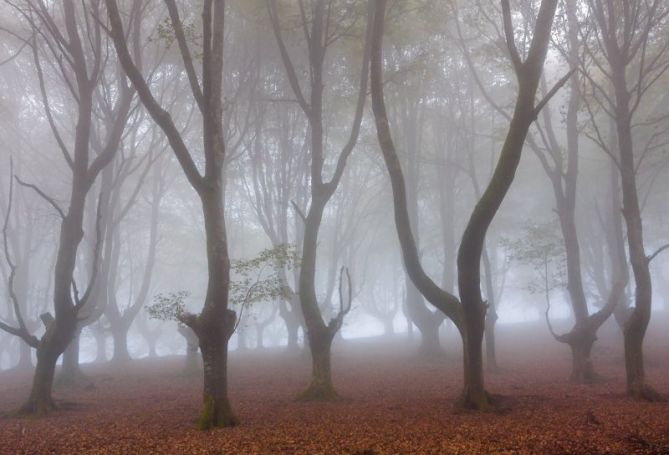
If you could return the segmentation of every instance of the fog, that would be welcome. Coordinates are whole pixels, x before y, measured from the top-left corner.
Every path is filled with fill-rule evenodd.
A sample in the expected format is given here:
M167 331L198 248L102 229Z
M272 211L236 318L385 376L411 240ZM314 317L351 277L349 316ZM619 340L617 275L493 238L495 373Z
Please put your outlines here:
M84 402L102 417L106 410L81 390L106 390L105 377L126 378L155 367L165 384L189 389L189 412L200 430L246 424L250 401L261 410L265 399L244 396L245 374L294 386L289 401L358 401L349 380L366 358L370 373L389 377L383 358L410 379L402 364L419 360L415 375L448 376L449 392L438 398L461 410L514 412L515 403L497 397L518 386L509 370L532 376L536 357L550 363L550 378L564 390L605 379L621 400L662 401L666 386L666 326L669 307L669 110L669 4L663 0L607 2L585 0L419 1L370 0L86 1L9 0L0 3L0 210L2 225L0 280L0 389L17 395L0 402L1 413L17 409L18 416L62 413L60 401ZM232 438L225 449L235 452L399 453L431 451L416 435L411 450L395 442L328 446L323 437L308 432L302 442L280 450L261 437L253 450ZM651 454L669 447L656 426L638 430ZM565 451L602 450L607 441L594 438ZM138 443L136 453L179 451L168 444L151 450ZM31 449L67 453L63 445L35 446ZM634 449L626 439L612 453ZM165 371L190 378L185 386ZM159 374L149 371L140 382L148 383ZM544 450L520 444L520 452ZM273 387L259 382L253 393ZM436 451L461 450L447 444Z

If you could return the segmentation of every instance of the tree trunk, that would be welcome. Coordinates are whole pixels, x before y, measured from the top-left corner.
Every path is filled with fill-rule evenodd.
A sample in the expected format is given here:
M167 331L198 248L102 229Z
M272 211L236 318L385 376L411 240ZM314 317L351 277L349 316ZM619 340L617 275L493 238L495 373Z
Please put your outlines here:
M596 338L593 333L589 333L590 336L585 336L578 341L574 341L569 344L572 352L572 368L571 381L580 384L596 382L599 378L599 377L594 370L591 358L591 351Z
M63 353L63 361L60 373L55 380L59 386L72 387L89 386L91 382L82 371L80 367L80 331L74 335L74 336Z
M263 349L264 347L264 332L265 326L262 324L256 324L256 339L257 337L256 349Z
M330 401L338 399L339 397L333 386L331 378L331 348L333 337L330 333L325 332L314 335L309 334L309 344L312 361L312 373L311 382L307 389L298 395L298 400L305 401Z
M96 363L102 363L107 361L106 344L107 337L102 327L98 327L95 329L96 351Z
M286 324L287 336L287 344L286 349L290 352L296 352L299 348L298 338L300 325L297 321L286 319L284 320Z
M146 339L148 347L148 357L150 358L154 358L158 357L157 350L156 351L157 341L157 337L152 336L148 336Z
M30 370L34 368L32 361L32 348L26 343L22 340L19 340L19 357L17 365L16 363L15 369L20 370Z
M384 334L385 337L392 337L394 334L394 317L390 317L383 320Z
M203 362L204 378L203 404L198 421L198 429L207 430L216 427L227 427L236 425L238 421L234 415L228 398L227 387L227 374L228 342L233 332L236 319L235 312L226 309L223 313L224 321L217 327L213 324L204 327L198 331Z
M464 316L465 325L462 331L463 345L464 387L461 395L458 401L459 406L466 409L472 409L482 411L488 411L493 409L489 394L485 391L484 382L483 359L483 340L485 325L484 318L484 314L471 314L476 307L475 305L465 306Z
M114 349L113 354L112 361L116 363L124 363L130 361L131 357L129 353L127 342L128 327L120 325L112 331L112 333L114 344Z
M419 353L424 356L428 357L437 356L443 352L440 344L439 335L439 328L443 320L443 316L436 311L431 311L426 307L422 296L407 276L406 282L407 290L406 302L407 312L411 321L419 330L421 337L421 342L419 348Z
M485 319L485 331L484 329L486 352L486 367L487 371L493 373L499 371L496 355L496 348L495 329L498 316L494 308L489 308L488 312Z
M37 363L33 377L32 388L28 400L21 407L18 411L19 414L25 414L38 416L42 416L57 408L51 396L55 372L56 364L61 352L53 347L52 343L44 343L44 339L37 350Z

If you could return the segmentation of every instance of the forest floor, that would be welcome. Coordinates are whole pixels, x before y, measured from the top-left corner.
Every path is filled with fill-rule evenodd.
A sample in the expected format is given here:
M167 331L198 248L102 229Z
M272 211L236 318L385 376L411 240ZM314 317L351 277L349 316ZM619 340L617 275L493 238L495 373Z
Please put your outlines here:
M290 354L278 349L230 354L230 395L240 426L203 433L194 429L201 388L200 376L182 376L183 358L142 359L123 366L108 364L83 366L96 385L82 390L56 389L55 397L64 404L63 409L43 419L0 418L0 454L36 453L77 454L91 453L242 454L265 453L337 454L454 453L621 454L644 453L669 454L669 403L643 403L625 397L621 334L613 324L604 328L594 351L595 366L604 379L595 385L575 385L569 382L570 356L567 347L554 342L543 325L520 324L500 327L498 334L500 373L487 375L488 390L503 395L508 411L498 414L454 411L453 405L461 385L461 361L453 335L444 340L445 354L428 360L416 356L416 347L399 336L382 344L380 339L352 340L338 343L333 361L335 384L343 399L333 403L301 403L292 399L309 377L309 362L305 354ZM652 325L646 346L648 382L669 396L669 316L666 311ZM30 372L0 371L0 413L17 407L29 391Z

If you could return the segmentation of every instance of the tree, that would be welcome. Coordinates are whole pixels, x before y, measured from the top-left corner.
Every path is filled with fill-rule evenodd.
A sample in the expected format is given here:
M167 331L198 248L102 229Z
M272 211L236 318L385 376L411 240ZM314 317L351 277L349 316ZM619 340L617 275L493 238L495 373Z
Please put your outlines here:
M372 40L371 81L372 104L379 143L392 184L395 222L406 270L412 281L429 302L442 311L454 322L463 338L464 388L459 401L463 407L484 410L494 406L484 386L482 344L485 323L486 305L481 296L480 281L480 263L486 232L513 181L528 131L541 109L552 95L568 80L565 76L538 104L535 99L548 48L557 0L543 0L535 21L533 37L523 60L516 45L509 0L501 0L507 48L518 82L518 92L514 111L496 168L488 185L475 207L464 230L457 256L459 298L440 288L427 274L423 268L413 235L408 212L406 185L391 133L383 95L382 43L386 0L375 0Z
M662 397L646 383L643 356L643 342L651 315L652 297L652 284L649 263L666 247L661 247L651 254L646 256L637 174L641 165L652 147L647 145L641 153L635 150L634 130L644 126L654 126L658 120L638 121L640 107L654 85L669 68L669 50L660 29L666 27L669 16L669 5L660 0L633 0L621 3L588 0L587 4L592 18L591 36L585 36L586 55L585 64L594 67L602 77L598 78L590 74L586 66L584 70L592 98L601 109L614 119L617 142L617 156L608 148L595 122L595 139L616 163L620 174L622 197L622 211L627 231L627 248L635 282L634 307L624 325L624 340L627 392L631 397L656 401Z
M201 201L205 227L207 261L208 265L208 282L204 305L199 315L187 313L181 316L181 321L197 334L203 359L204 371L203 404L197 427L204 430L214 427L232 426L237 423L229 401L227 387L227 368L228 342L234 330L236 315L234 311L228 308L228 296L230 280L230 267L224 210L225 206L223 168L226 152L222 123L223 111L223 62L225 1L206 0L202 6L202 25L201 76L196 73L194 61L175 0L166 0L173 32L196 105L202 117L204 169L201 173L188 146L169 113L163 109L156 99L140 68L131 57L125 37L122 21L116 0L106 0L107 11L111 27L111 35L122 66L148 112L163 131L187 179Z
M341 4L332 1L316 0L312 1L311 16L307 17L303 2L299 2L301 24L308 47L309 94L306 98L295 66L284 41L279 18L278 2L267 0L266 4L272 26L290 85L298 102L308 121L310 141L310 198L308 210L300 215L304 223L304 232L301 251L302 261L299 277L299 297L312 359L312 375L310 384L298 397L304 400L332 400L338 397L331 380L331 346L336 333L340 330L345 314L341 305L339 312L326 323L320 310L316 290L316 263L319 232L326 206L339 186L347 161L357 142L366 98L369 69L368 39L365 40L355 111L349 137L338 156L329 181L324 175L327 148L325 141L323 111L324 89L324 66L327 49L335 42L343 37L356 23L359 3Z
M19 313L19 304L14 296L18 328L2 324L1 328L20 337L37 350L37 362L30 396L18 412L40 415L50 412L56 407L51 395L56 362L76 334L79 313L88 303L97 273L97 259L94 259L88 287L80 295L75 279L78 251L84 236L84 215L87 198L99 174L111 161L118 150L133 97L132 89L124 84L118 86L118 96L113 107L116 117L113 126L107 130L103 149L96 157L91 156L90 149L94 104L94 95L104 63L101 28L93 18L99 12L99 2L93 2L89 11L81 12L72 0L65 0L59 8L54 5L48 6L43 1L28 2L25 9L15 9L31 27L33 56L44 107L54 139L72 175L68 205L64 210L51 196L34 184L22 183L33 189L55 209L61 218L60 233L54 275L54 315L47 313L41 317L46 329L44 335L39 339L29 333ZM76 122L72 147L68 146L54 119L56 111L50 103L41 62L40 51L45 51L63 63L58 66L59 76L70 82L68 94L76 101ZM96 236L95 257L100 253L100 237ZM45 41L44 49L38 48L37 37ZM10 269L17 270L6 252ZM40 28L44 33L36 33Z

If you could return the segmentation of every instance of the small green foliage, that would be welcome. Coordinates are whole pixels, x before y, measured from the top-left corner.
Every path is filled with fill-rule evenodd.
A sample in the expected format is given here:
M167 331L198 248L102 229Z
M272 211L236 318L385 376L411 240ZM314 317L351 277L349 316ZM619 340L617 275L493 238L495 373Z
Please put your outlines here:
M261 251L259 255L251 259L245 260L237 260L232 262L232 278L229 293L229 300L232 305L243 306L263 301L273 300L287 297L289 292L282 277L283 273L298 266L300 260L293 245L283 244L278 246Z
M564 245L553 223L537 224L526 224L522 229L522 235L518 238L513 240L505 239L501 243L510 250L512 259L522 264L527 265L533 268L536 279L527 284L527 290L532 293L546 293L565 285L566 270Z
M191 293L183 290L174 292L162 293L155 295L153 299L154 302L146 308L150 318L165 321L179 321L179 319L185 312L185 300Z

